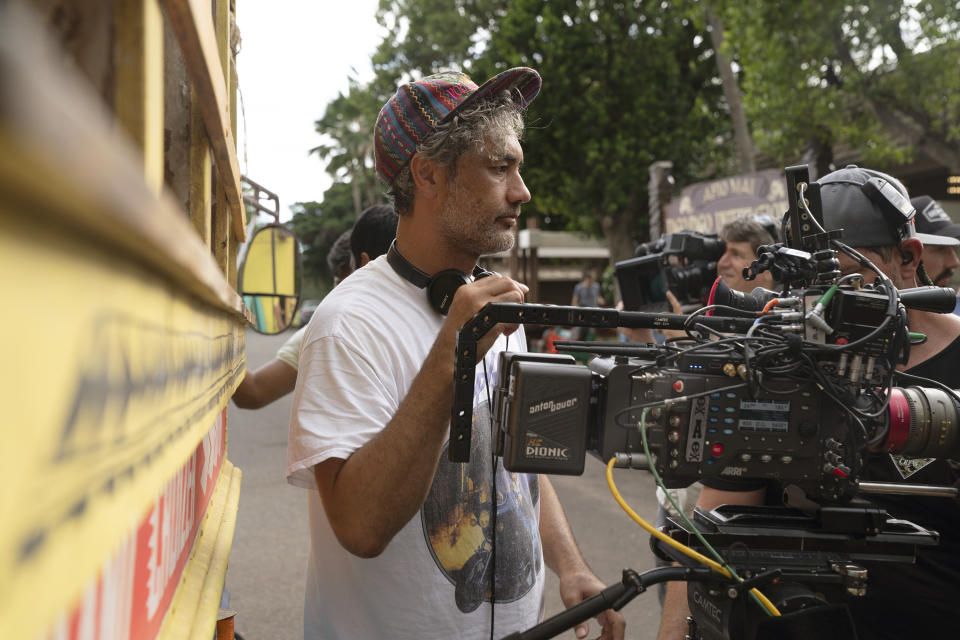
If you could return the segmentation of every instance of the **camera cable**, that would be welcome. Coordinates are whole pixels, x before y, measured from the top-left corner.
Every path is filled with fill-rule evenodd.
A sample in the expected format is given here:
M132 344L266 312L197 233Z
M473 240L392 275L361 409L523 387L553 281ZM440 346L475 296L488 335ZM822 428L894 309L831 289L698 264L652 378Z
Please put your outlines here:
M805 197L805 193L808 187L808 184L804 182L797 183L797 188L799 192L799 199L798 201L804 211L809 217L810 220L821 234L826 234L827 232L813 214L810 209L808 204L809 202Z
M675 548L709 566L716 571L715 564L720 568L720 573L739 582L744 581L736 572L707 541L666 490L663 482L655 466L651 464L650 470L656 482L664 491L673 508L681 517L708 551L716 558L718 562L707 563L710 559L682 544ZM754 586L749 592L753 600L765 610L768 615L775 616L781 615L776 606L761 592ZM644 451L647 456L648 460L652 460L646 430L646 414L649 410L645 408L641 414L640 429ZM666 539L673 540L668 536L662 534ZM684 549L688 550L692 553L687 553Z
M652 408L660 406L667 406L667 402L660 400L652 402L628 406L616 412L613 417L614 423L619 427L632 430L636 428L634 424L624 424L620 420L623 415L632 411L641 410L645 411ZM671 398L669 402L685 401L715 393L719 393L741 389L747 386L747 382L742 382L734 385L712 389L702 392L686 395L681 398Z
M709 304L690 313L684 322L683 329L689 332L689 328L695 318L701 315L712 315L713 310L723 310L742 317L746 317L750 318L757 317L758 311L749 311L725 305L717 304Z
M497 435L494 431L493 406L485 356L482 360L488 406L491 422L490 428L491 446L491 487L490 508L491 543L490 613L490 639L494 640L496 585L496 556L497 515L498 509L496 441ZM509 336L507 336L504 351L508 351L509 343ZM502 371L497 373L502 376Z
M744 582L736 573L734 569L725 563L722 557L702 536L693 524L686 517L671 498L671 503L686 521L688 525L704 545L720 562L714 560L675 540L648 523L628 505L617 489L613 477L613 469L616 462L615 456L608 462L606 470L606 477L608 485L614 498L630 517L649 533L667 545L707 566L715 572L739 582ZM750 588L750 596L771 616L779 616L780 612L774 604L756 588ZM649 408L644 408L641 417L641 433L645 450L648 460L652 460L646 438L645 417ZM650 469L659 485L663 487L662 479L656 471L655 466L651 464Z

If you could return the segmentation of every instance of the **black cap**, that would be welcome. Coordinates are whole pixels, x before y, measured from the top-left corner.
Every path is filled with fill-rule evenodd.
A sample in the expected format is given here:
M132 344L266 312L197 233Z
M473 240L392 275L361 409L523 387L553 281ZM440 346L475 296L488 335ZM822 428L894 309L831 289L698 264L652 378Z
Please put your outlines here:
M960 224L953 223L948 215L934 199L927 195L923 195L910 199L917 212L914 219L916 230L926 236L932 236L936 241L923 240L924 244L951 246L960 245Z
M849 165L824 176L819 180L824 219L824 227L828 230L843 229L842 241L853 247L899 246L903 239L915 237L925 244L953 244L942 236L918 233L910 219L915 218L913 208L908 201L909 195L902 183L890 175L874 170ZM899 203L879 202L876 189L863 188L870 182L888 185L894 189Z

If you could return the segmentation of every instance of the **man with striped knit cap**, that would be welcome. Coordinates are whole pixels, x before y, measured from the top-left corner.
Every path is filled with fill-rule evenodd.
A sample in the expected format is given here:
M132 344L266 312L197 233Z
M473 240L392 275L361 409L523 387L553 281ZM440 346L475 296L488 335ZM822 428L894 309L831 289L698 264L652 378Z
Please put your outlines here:
M447 460L456 331L488 302L521 302L528 288L506 277L477 268L479 256L511 248L521 205L531 198L521 176L523 111L540 90L541 78L532 68L506 70L478 87L463 73L445 72L404 84L381 110L374 131L376 167L391 196L399 218L396 240L390 251L351 276L319 305L305 335L288 439L288 482L307 488L312 540L304 623L306 638L497 638L536 625L542 608L545 565L558 574L562 599L570 606L604 588L580 556L554 490L545 476L507 473L492 453L490 394L498 379L499 352L526 350L522 331L515 325L498 325L478 344L474 415L469 464ZM609 611L599 616L603 638L623 638L624 622L620 614ZM586 622L577 629L577 638L588 635Z

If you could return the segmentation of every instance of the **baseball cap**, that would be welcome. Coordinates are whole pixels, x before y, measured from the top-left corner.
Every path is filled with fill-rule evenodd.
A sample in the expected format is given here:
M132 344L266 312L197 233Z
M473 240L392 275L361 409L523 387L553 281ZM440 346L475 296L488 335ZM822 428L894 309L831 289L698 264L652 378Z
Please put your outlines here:
M521 108L526 108L539 92L542 80L537 71L526 67L518 67L499 73L478 87L465 73L446 71L403 84L381 109L374 128L375 161L377 173L389 185L416 152L418 146L442 123L450 119L459 111L501 91L507 91Z
M842 241L854 247L898 246L904 238L915 237L923 243L932 245L955 244L950 238L918 232L914 225L915 209L907 199L910 195L900 181L886 173L851 165L822 176L818 181L823 209L824 225L827 230L843 229ZM898 202L883 202L880 196L871 195L870 182L896 190L894 196Z
M911 204L916 208L915 225L917 231L925 235L931 235L939 240L936 242L928 242L932 244L937 244L949 246L955 246L960 244L960 224L953 223L948 215L939 204L931 196L923 195L911 199ZM928 243L925 239L924 244Z

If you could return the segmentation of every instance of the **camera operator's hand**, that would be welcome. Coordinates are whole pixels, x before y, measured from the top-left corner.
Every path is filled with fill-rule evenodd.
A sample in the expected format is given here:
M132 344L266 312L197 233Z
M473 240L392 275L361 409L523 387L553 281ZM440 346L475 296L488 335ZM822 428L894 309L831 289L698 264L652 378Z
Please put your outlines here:
M680 314L684 313L684 312L680 303L674 294L670 290L666 290L666 296L667 300L670 304L672 313L676 314Z
M669 290L666 290L666 296L667 300L670 305L672 314L684 314L684 311L679 301L673 293ZM679 330L664 329L663 333L667 339L676 338L682 338L687 336L686 332Z
M493 274L457 288L438 340L447 339L455 346L457 331L488 303L498 302L503 303L523 303L525 294L529 291L527 286L501 274ZM494 326L478 343L477 358L479 362L501 334L511 335L520 325L500 323Z
M588 570L587 572L565 575L559 584L561 598L565 606L569 608L598 593L607 586ZM597 640L622 640L625 635L625 621L621 613L610 609L596 616L595 619L602 629L600 635L596 636ZM587 638L589 633L589 622L584 622L574 627L575 634L578 639Z
M653 330L649 328L632 328L620 327L619 330L629 341L636 343L654 343L655 339L653 334ZM624 305L622 300L616 303L615 308L618 311L623 311Z
M553 486L547 475L540 475L540 532L545 563L558 576L560 596L565 606L569 608L602 591L607 586L595 576L580 553ZM626 624L621 613L608 609L595 617L601 628L601 634L597 638L604 640L623 640ZM577 639L587 638L589 632L589 622L584 622L574 627Z

